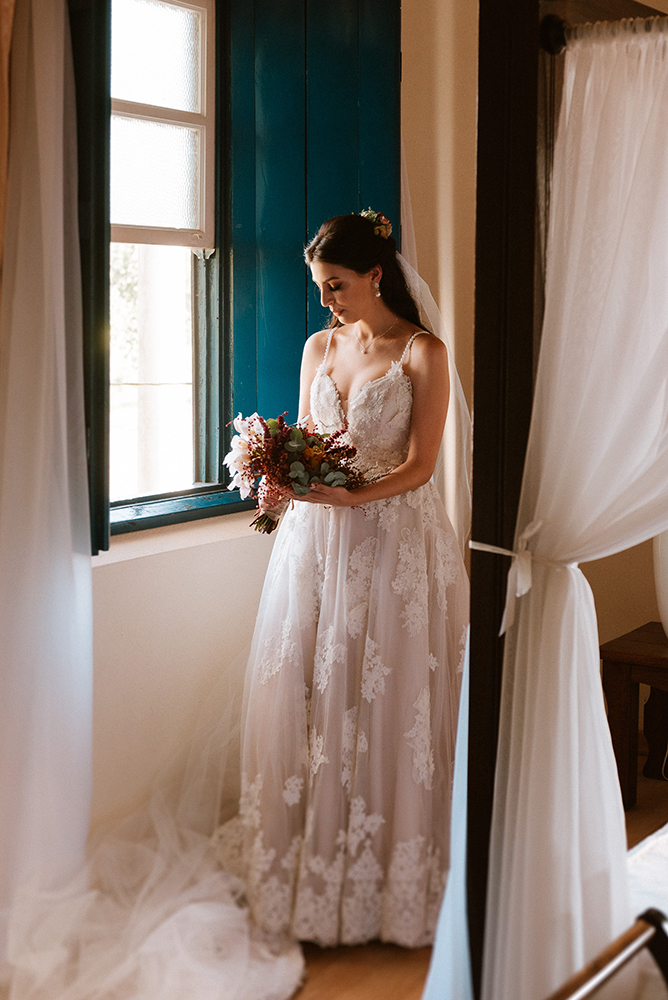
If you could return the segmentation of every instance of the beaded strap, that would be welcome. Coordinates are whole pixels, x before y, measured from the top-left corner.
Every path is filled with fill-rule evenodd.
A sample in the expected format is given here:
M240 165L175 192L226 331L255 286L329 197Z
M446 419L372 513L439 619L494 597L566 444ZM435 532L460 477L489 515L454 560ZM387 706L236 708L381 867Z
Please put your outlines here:
M408 342L400 359L399 363L403 366L406 357L413 342L418 336L422 335L426 331L416 331L411 337Z
M334 331L335 327L331 327L325 351L321 365L323 368L326 364L327 358L331 343L332 338Z

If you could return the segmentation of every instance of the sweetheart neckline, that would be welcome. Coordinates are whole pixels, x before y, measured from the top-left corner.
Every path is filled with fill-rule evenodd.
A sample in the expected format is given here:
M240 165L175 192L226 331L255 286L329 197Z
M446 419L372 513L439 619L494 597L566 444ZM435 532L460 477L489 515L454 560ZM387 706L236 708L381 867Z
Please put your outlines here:
M348 413L344 410L341 396L336 382L325 368L326 360L324 360L319 367L319 373L326 377L332 386L336 394L337 402L346 427L349 425L348 414L350 408L367 387L382 381L387 378L396 371L395 365L399 367L401 375L412 385L410 378L405 372L400 360L392 361L388 370L385 374L373 379L370 379L361 386L349 402Z

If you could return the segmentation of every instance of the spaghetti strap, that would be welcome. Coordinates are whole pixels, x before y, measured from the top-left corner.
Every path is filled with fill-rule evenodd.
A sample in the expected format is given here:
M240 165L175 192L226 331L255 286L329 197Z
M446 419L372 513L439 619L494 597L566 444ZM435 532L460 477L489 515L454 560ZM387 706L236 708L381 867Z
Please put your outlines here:
M414 340L423 333L427 334L427 331L420 331L415 332L411 337L405 347L399 362L402 367L407 356L411 346Z
M323 369L326 365L327 358L331 343L332 338L334 331L334 326L330 330L325 351L321 365Z

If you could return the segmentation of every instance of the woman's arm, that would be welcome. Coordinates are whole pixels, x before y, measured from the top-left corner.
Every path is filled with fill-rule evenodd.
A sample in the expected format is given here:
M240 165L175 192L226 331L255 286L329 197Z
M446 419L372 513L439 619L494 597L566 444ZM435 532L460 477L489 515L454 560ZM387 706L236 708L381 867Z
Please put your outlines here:
M301 421L309 415L308 426L309 430L314 430L314 423L310 416L310 389L318 367L323 359L330 330L324 330L316 333L307 339L304 347L301 366L298 420Z
M409 361L404 367L413 384L413 400L408 452L405 462L388 474L375 482L352 490L315 484L307 496L295 498L307 502L347 507L355 506L407 492L428 482L434 470L442 436L449 400L449 385L447 348L436 336L420 336L413 342ZM302 402L300 396L300 414L302 414Z

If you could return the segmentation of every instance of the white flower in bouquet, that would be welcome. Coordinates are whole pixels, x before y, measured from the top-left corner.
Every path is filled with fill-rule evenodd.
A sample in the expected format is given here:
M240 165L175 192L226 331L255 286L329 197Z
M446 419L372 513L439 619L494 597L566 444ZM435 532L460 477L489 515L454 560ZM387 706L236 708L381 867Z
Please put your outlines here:
M257 414L253 414L249 417L244 419L240 413L233 421L233 425L237 433L231 440L231 450L223 460L233 477L228 487L229 490L239 489L241 499L246 499L251 493L254 483L254 476L251 468L250 441L251 435L256 434L261 428Z
M229 490L239 489L242 500L252 495L257 482L262 508L252 523L255 529L263 533L270 533L276 528L282 511L291 499L308 494L313 484L317 483L354 489L364 483L364 476L352 463L356 453L355 447L343 440L345 432L343 428L331 434L322 434L316 431L309 432L305 421L296 425L287 424L282 414L275 418L265 419L255 413L245 420L240 413L233 422L236 433L231 442L231 450L223 460L233 475Z

